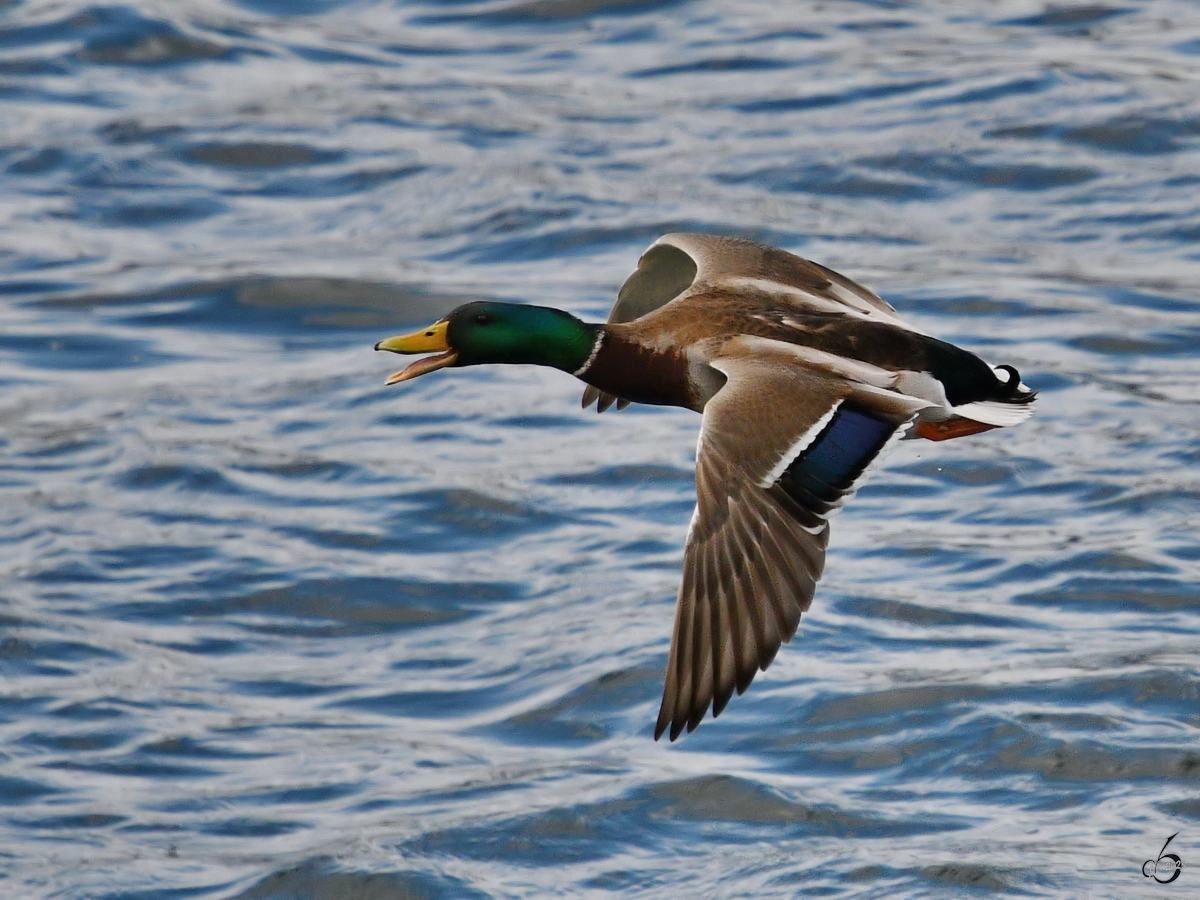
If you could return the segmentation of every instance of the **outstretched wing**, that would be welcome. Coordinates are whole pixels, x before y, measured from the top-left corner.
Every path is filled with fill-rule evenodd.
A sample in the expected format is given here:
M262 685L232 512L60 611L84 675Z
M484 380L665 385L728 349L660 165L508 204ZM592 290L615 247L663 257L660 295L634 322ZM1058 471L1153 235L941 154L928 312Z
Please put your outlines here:
M643 254L635 271L625 281L607 320L609 324L631 322L661 307L701 284L734 288L744 287L777 295L781 308L803 311L836 309L872 321L884 321L908 330L914 329L898 317L893 307L870 290L828 268L776 248L740 239L693 233L673 233L662 236ZM588 386L583 395L583 407L596 403L598 412L603 412L616 403L620 410L630 402Z
M683 574L655 739L669 730L670 740L696 728L710 707L718 716L734 693L744 693L759 670L767 669L782 643L793 638L802 613L809 608L823 565L829 534L828 515L854 492L870 462L925 404L918 399L860 388L813 370L795 367L794 360L757 357L722 358L712 362L729 380L705 407L697 454L697 504L685 549Z
M693 233L675 233L662 236L655 246L667 245L685 252L696 264L695 281L718 285L750 280L760 287L773 288L791 296L791 301L799 307L834 308L869 319L888 322L910 330L912 326L900 319L893 307L872 291L835 271L779 248L740 239Z

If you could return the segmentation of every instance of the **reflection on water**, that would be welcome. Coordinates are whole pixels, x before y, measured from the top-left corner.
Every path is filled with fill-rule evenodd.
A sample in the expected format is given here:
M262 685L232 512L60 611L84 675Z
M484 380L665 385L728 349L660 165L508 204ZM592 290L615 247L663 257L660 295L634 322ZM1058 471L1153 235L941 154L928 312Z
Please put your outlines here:
M1200 25L1190 4L765 4L603 0L371 3L206 0L185 6L136 1L120 6L13 2L0 13L0 567L0 795L4 890L21 897L324 897L729 896L960 897L967 893L1129 897L1167 836L1187 867L1200 857L1198 566L1198 180ZM396 389L381 385L393 364L370 352L375 340L476 298L545 303L598 319L645 244L667 230L708 230L778 243L875 286L921 328L1017 366L1042 396L1036 418L1018 429L938 446L903 444L836 522L826 578L797 639L724 715L673 747L651 741L691 496L695 415L641 407L601 417L578 410L578 384L556 372L512 367L442 373Z

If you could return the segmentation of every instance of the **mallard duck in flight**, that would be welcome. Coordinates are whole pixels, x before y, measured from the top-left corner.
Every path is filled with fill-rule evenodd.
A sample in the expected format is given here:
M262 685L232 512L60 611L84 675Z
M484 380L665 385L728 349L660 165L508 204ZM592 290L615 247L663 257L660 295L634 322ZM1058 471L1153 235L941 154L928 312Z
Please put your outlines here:
M666 234L649 248L622 287L606 324L590 324L553 308L486 302L466 303L426 329L379 342L375 348L405 354L433 353L387 379L391 385L443 368L502 363L531 364L562 369L586 383L583 406L596 403L598 411L634 402L684 407L703 414L695 462L697 503L688 532L675 621L655 739L693 731L711 707L714 718L770 664L782 643L793 638L823 570L831 514L857 489L869 465L890 442L905 437L942 441L1020 423L1031 415L1034 397L1012 366L993 367L973 354L914 329L881 297L830 269L778 249L725 236Z

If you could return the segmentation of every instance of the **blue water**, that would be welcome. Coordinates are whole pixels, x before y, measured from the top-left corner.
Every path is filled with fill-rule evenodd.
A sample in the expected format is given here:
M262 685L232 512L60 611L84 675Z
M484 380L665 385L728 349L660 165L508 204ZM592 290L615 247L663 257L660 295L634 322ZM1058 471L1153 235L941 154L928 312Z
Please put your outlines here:
M1200 27L1194 3L909 2L204 0L113 5L11 0L0 7L0 897L24 898L734 898L1185 897L1200 891ZM870 284L921 328L1017 368L1042 395L1035 418L1020 427L943 444L903 443L836 521L826 576L797 638L743 697L675 746L651 741L692 494L693 413L642 407L600 416L579 410L580 385L558 372L515 367L443 372L387 389L398 359L371 352L374 342L479 297L549 304L599 319L645 245L667 230L703 230L767 240ZM1183 876L1160 887L1140 871L1174 832Z

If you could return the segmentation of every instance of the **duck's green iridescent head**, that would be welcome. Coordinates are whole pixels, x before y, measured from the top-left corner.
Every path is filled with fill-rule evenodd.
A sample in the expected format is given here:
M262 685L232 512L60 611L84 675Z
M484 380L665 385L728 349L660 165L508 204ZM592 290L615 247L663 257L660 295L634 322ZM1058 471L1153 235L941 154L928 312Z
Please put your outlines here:
M467 304L456 309L443 319L419 331L383 340L375 345L375 349L405 354L434 353L438 355L422 359L390 377L386 383L393 384L411 379L441 368L498 363L543 365L574 373L584 366L592 352L599 334L599 326L588 325L568 313L551 308L481 301Z

